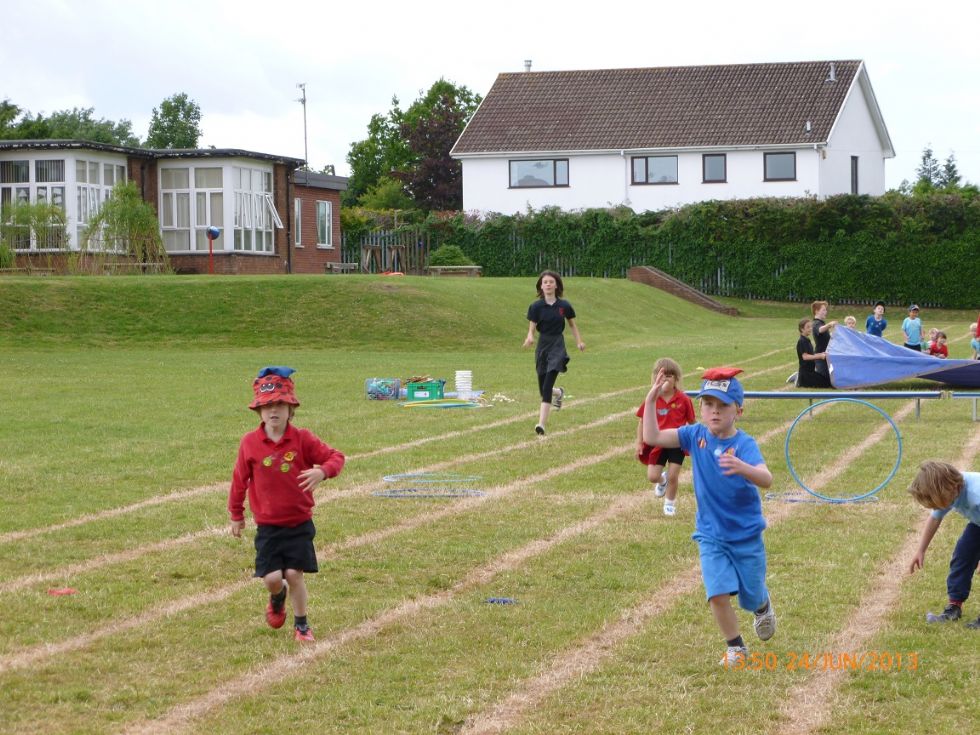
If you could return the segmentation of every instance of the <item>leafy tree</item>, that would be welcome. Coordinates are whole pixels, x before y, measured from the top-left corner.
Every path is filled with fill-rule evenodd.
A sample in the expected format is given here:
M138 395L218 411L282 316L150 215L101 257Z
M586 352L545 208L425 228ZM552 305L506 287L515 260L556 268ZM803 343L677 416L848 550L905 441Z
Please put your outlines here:
M370 187L366 193L361 196L358 202L361 207L373 210L397 210L414 209L416 205L412 198L407 195L401 182L391 177L383 176L378 182Z
M949 154L938 175L937 185L942 188L957 188L961 180L953 153Z
M139 146L139 139L133 134L131 121L125 119L115 122L105 119L94 119L94 108L77 108L53 112L49 117L39 113L35 115L23 110L8 100L4 100L0 105L0 138L17 140L32 139L76 139L108 144L128 146Z
M398 174L409 193L421 208L427 210L454 210L462 207L462 187L461 164L450 157L449 153L463 129L468 118L479 104L480 98L464 87L459 87L441 78L430 89L425 96L416 101L409 109L401 126L401 133L412 155L412 162Z
M163 100L159 108L153 108L152 115L146 142L147 147L160 149L197 148L201 132L200 127L201 113L200 106L185 93L177 93Z
M386 115L374 114L368 125L368 138L352 144L346 160L350 165L351 173L348 179L348 187L342 196L342 205L347 206L355 206L362 195L366 194L371 187L377 185L382 177L390 176L391 172L405 166L409 160L409 151L400 136L400 127L403 117L397 97L392 97L392 110Z
M460 166L449 158L448 154L468 119L479 105L481 98L465 87L440 78L405 111L400 110L398 98L392 98L392 108L387 115L374 114L368 127L368 138L352 144L347 160L351 168L351 175L342 202L346 207L361 203L361 198L384 177L395 178L403 183L406 193L414 199L417 206L427 209L438 209L447 204L457 207L461 204Z
M927 146L923 152L921 162L919 167L916 171L917 177L917 184L928 184L934 187L938 185L941 171L940 165L938 161L935 157L931 148Z
M124 252L134 257L138 263L166 263L168 259L160 234L160 227L154 208L143 199L134 181L116 183L109 198L90 221L83 235L83 248L91 252Z

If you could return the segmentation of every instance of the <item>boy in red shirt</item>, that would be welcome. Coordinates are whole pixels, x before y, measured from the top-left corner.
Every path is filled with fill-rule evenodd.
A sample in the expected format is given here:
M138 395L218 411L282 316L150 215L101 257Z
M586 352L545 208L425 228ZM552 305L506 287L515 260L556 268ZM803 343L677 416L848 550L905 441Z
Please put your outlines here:
M642 436L642 420L645 410L645 403L635 412L639 419L636 442L636 455L639 461L647 466L648 480L655 485L655 493L658 498L666 495L663 508L665 516L674 516L679 474L684 460L685 452L679 448L663 449L644 444ZM681 389L681 368L677 362L669 358L661 358L656 362L652 373L654 378L662 371L665 377L664 388L655 405L659 429L676 428L696 422L692 400Z
M233 474L228 503L231 535L240 538L244 525L244 501L247 493L249 507L257 524L255 577L261 577L270 594L265 620L272 628L280 628L286 622L285 601L288 592L294 612L294 638L298 641L315 641L307 621L307 592L303 573L316 573L318 568L313 540L316 531L312 519L314 503L313 491L322 480L339 475L346 460L343 454L324 443L310 431L294 427L290 422L298 405L290 375L296 371L287 367L265 367L253 382L254 399L248 406L262 417L260 426L242 438Z

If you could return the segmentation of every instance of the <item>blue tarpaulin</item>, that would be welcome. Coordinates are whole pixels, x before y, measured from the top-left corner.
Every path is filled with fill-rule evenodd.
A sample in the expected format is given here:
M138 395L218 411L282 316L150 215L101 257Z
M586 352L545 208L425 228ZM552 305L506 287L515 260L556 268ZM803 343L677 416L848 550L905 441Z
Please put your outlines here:
M838 326L834 331L827 350L831 373L831 382L835 388L855 388L876 385L913 378L921 378L962 387L980 387L980 361L967 359L944 359L908 349L879 337Z

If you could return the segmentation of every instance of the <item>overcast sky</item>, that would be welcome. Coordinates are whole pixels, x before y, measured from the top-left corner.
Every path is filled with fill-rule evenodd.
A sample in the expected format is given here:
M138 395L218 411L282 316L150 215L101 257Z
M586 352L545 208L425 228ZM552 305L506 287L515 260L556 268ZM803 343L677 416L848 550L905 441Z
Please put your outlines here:
M404 109L441 76L484 96L499 73L523 70L524 59L531 59L535 71L687 65L854 59L864 60L897 155L885 164L889 189L914 176L924 148L930 146L941 163L952 152L964 179L980 185L980 2L872 2L831 0L812 3L767 0L678 2L621 0L576 4L568 0L467 2L370 0L361 2L322 0L170 0L163 2L104 0L4 0L0 12L0 96L33 113L92 106L96 118L129 119L138 137L145 138L152 110L173 93L185 92L202 107L202 147L236 148L304 158L303 111L296 83L306 82L309 163L316 170L333 163L339 175L350 173L345 159L351 143L364 138L371 114L387 112L395 95Z

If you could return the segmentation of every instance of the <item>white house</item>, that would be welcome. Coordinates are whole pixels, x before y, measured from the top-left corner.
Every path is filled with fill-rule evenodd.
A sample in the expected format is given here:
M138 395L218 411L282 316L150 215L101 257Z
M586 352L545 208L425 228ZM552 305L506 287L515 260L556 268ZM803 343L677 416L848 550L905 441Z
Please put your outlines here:
M705 200L757 197L823 197L845 193L879 195L885 192L884 161L896 155L862 60L519 73L501 73L450 153L462 163L464 210L509 214L553 205L565 210L624 205L636 211L657 210Z

